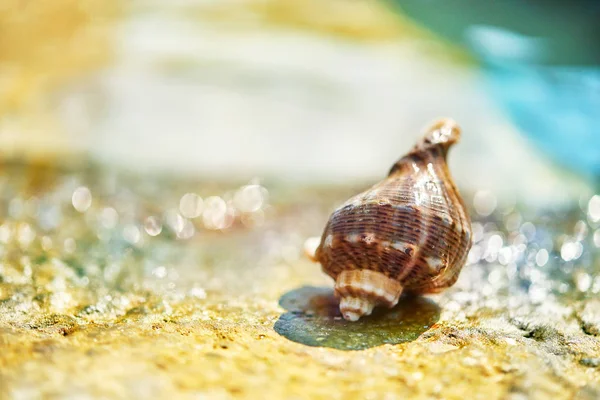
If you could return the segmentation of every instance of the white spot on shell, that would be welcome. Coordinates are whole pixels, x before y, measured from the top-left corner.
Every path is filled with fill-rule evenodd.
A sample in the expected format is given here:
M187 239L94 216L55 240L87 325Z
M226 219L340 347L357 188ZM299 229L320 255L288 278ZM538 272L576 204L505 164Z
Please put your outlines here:
M325 240L324 245L328 247L332 247L333 241L333 235L328 235Z
M350 199L340 207L339 206L338 210L346 207L355 208L361 206L363 203L363 199L361 195L359 195Z
M375 234L373 233L367 233L365 236L364 241L365 243L370 244L375 242L376 241Z
M425 193L417 192L419 191L414 191L414 201L416 205L420 205L426 203L428 200L427 196Z
M431 175L435 177L437 175L435 171L434 167L432 163L428 163L427 166L428 171Z
M373 200L377 198L379 194L379 189L374 189L370 191L369 191L367 195L365 196L365 200Z
M353 288L359 289L365 293L371 294L383 299L392 304L396 303L398 299L393 295L395 294L387 292L382 288L374 285L370 282L362 282L359 284L355 284Z
M447 214L442 214L442 220L446 226L451 226L453 219Z
M393 207L395 211L400 212L412 213L415 211L414 207L407 205L402 204L400 205L394 205L394 207Z
M468 242L471 238L471 233L468 229L465 233L465 236Z
M393 242L392 244L392 248L393 248L400 251L406 251L409 247L406 243L402 242Z
M438 129L432 132L432 136L434 144L435 143L440 143L447 142L449 139L452 133L452 128L448 126L443 126Z
M439 272L445 263L439 258L435 257L427 257L425 260L431 272Z
M442 196L436 195L431 195L430 199L432 204L443 205L444 205L444 199Z
M351 234L347 235L345 240L350 243L356 243L360 241L360 235L356 234Z

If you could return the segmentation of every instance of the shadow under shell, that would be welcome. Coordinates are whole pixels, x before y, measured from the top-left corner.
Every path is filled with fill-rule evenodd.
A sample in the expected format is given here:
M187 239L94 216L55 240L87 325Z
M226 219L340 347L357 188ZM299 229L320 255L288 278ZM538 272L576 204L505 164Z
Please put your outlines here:
M402 297L398 305L390 310L376 308L371 316L364 317L355 323L343 319L339 310L339 302L335 297L331 288L305 286L291 291L283 295L279 302L280 306L288 311L280 316L274 326L274 331L292 341L310 346L327 347L343 350L361 350L385 344L397 344L415 340L439 320L440 308L435 302L423 297Z

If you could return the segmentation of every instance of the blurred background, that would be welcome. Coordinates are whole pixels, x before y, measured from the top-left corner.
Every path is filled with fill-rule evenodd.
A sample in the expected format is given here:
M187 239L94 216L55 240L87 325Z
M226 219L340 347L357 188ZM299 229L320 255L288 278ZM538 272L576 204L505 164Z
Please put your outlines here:
M5 0L0 5L0 152L5 160L32 160L63 163L75 160L97 160L102 166L185 175L243 179L266 177L289 181L343 184L370 181L382 177L392 163L411 147L423 126L442 115L456 119L464 129L463 140L451 153L450 164L459 186L467 191L492 190L500 197L524 200L531 204L561 204L589 194L600 173L600 95L598 2L508 1L482 4L476 1L280 0L179 0L175 1L55 0L50 2Z

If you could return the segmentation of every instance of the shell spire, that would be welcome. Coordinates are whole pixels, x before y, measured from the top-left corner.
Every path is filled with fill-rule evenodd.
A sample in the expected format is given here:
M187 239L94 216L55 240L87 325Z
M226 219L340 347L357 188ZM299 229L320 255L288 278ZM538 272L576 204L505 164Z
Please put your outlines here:
M451 119L445 118L437 121L428 128L421 139L415 146L415 150L425 151L432 146L441 146L447 148L456 143L460 140L461 131L457 123Z
M321 264L324 272L335 280L335 294L340 300L340 311L345 319L354 321L365 315L370 315L375 307L382 306L390 308L396 306L403 291L419 294L437 292L454 284L463 265L471 245L471 231L470 220L461 197L452 179L446 163L448 148L459 140L461 132L457 124L449 119L442 119L432 125L412 149L394 165L385 179L364 192L353 197L333 212L312 258Z
M460 140L461 134L461 130L457 123L453 120L448 118L438 120L434 123L425 131L420 139L411 150L411 151L399 160L390 171L390 175L397 170L404 164L412 161L421 154L433 153L443 158L444 166L449 148Z

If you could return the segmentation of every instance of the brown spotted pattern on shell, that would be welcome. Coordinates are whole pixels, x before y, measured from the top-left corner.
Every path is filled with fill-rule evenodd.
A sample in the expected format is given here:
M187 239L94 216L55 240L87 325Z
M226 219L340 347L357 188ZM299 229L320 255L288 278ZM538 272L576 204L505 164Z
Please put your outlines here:
M454 284L465 261L471 245L471 224L462 199L454 184L446 163L448 148L460 138L460 129L452 120L444 119L434 124L408 154L403 157L394 165L386 178L366 191L353 197L334 211L329 220L314 255L314 260L320 262L324 271L336 281L335 292L340 299L340 309L345 319L356 320L362 316L370 314L375 306L394 307L403 291L420 294L437 292Z

